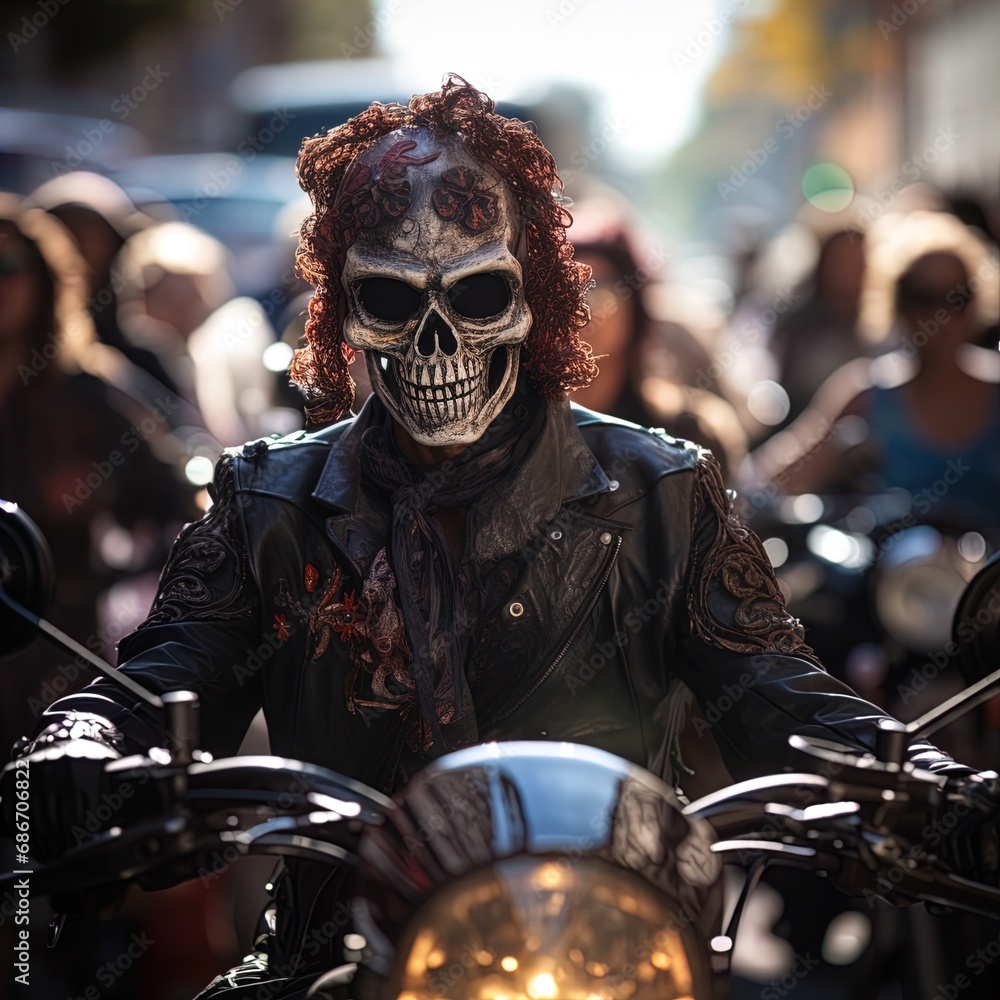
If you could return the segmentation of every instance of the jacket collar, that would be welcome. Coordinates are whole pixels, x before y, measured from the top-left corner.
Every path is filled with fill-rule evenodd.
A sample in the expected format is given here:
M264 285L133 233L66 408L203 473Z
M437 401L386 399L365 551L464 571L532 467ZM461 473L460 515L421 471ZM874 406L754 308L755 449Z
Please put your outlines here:
M358 414L347 422L348 426L333 442L316 486L311 495L316 500L330 507L338 508L342 514L354 514L357 509L361 482L360 463L360 447L362 435L369 427L374 426L384 418L384 407L373 393L367 400Z
M518 468L475 505L469 523L470 551L477 562L494 561L520 550L537 538L543 529L556 518L563 506L588 496L611 490L611 484L577 427L568 399L547 402L545 421L537 441Z
M515 471L476 501L469 524L469 550L477 562L494 560L522 549L542 527L554 519L563 505L613 488L609 480L578 429L569 401L564 398L547 402L545 420L537 441ZM335 510L327 524L359 565L366 567L389 533L385 507L361 487L360 444L364 431L384 420L386 410L374 393L333 444L311 497Z

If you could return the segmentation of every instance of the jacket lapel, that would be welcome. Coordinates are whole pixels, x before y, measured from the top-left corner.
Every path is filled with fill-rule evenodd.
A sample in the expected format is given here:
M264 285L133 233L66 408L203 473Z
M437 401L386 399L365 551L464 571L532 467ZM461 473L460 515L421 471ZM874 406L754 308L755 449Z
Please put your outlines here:
M499 561L531 545L557 517L562 507L588 496L612 490L610 482L578 430L568 400L548 401L545 424L537 442L512 476L501 482L475 504L470 517L470 552L477 565Z
M376 492L361 489L360 444L364 432L384 419L385 410L373 394L348 427L333 443L312 495L314 499L334 510L326 520L327 535L347 561L357 579L364 579L376 554L384 545L390 531L389 510L385 502L380 502Z

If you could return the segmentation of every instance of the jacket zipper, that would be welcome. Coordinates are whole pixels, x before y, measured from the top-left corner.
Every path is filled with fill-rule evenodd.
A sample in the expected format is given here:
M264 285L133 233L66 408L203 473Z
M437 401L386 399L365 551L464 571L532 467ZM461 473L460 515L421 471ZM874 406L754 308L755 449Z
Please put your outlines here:
M557 667L573 644L596 605L607 583L615 563L623 540L622 536L618 535L615 545L598 585L594 591L585 610L578 620L570 635L559 651L542 674L518 700L513 706L494 720L494 724L501 722L519 709L539 688Z

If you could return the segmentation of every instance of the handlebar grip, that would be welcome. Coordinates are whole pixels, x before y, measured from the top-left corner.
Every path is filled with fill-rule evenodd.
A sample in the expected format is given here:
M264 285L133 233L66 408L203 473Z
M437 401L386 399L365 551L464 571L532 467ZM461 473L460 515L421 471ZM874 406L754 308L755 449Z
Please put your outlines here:
M894 719L888 718L879 719L877 727L875 750L876 757L880 762L892 765L901 766L906 758L908 746L908 734L906 726Z
M167 714L166 735L173 763L184 767L193 762L200 738L200 721L199 698L195 692L183 690L164 693L162 698Z

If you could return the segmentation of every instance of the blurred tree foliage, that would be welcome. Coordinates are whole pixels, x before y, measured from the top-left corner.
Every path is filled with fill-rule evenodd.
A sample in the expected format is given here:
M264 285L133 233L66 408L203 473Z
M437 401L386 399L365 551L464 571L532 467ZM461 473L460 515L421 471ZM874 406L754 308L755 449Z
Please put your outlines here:
M377 29L372 24L372 7L377 5L368 0L293 0L286 4L289 16L294 21L294 30L289 32L285 60L316 60L342 57L345 44L352 58L364 58L379 54Z

